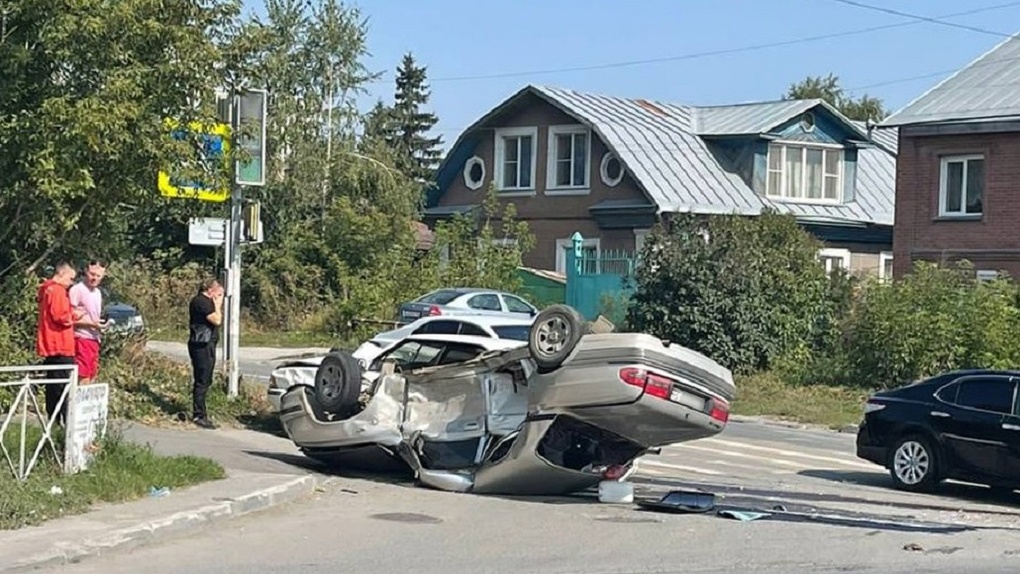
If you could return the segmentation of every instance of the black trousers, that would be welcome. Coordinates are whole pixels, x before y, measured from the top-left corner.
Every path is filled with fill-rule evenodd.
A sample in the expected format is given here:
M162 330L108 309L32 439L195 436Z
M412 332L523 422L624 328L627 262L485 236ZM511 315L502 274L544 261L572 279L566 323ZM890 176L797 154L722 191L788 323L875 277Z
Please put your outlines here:
M47 415L50 417L55 413L62 394L67 385L66 383L53 383L44 385L45 399ZM75 360L73 356L48 356L41 362L46 365L75 365ZM71 374L70 370L65 371L61 370L43 371L44 378L50 379L65 378L69 378ZM56 422L62 426L66 426L66 421L67 405L69 398L65 398L64 402L60 409Z
M193 371L193 419L203 419L207 418L206 405L206 395L212 383L216 357L216 342L209 343L188 343L188 349Z

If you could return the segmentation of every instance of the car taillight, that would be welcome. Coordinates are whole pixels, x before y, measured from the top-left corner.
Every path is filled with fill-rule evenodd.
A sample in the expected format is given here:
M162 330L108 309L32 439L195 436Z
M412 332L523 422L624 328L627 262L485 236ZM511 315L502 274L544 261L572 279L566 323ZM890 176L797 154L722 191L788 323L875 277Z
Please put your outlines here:
M715 398L712 401L711 409L709 415L709 417L722 423L727 423L730 412L730 404L721 399Z
M660 398L669 399L673 383L670 379L647 371L640 368L629 367L619 370L619 376L620 380L627 384L638 387L642 387L646 394Z
M429 309L428 315L431 316L437 316L442 314L442 313L441 309L437 306L436 305L432 305Z
M864 413L866 414L878 411L884 409L886 405L874 399L869 399L864 406Z

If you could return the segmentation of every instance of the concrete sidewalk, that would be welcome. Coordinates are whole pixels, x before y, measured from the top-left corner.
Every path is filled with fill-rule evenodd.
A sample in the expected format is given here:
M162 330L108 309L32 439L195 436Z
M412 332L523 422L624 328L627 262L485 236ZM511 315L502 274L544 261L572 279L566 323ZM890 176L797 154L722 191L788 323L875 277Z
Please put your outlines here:
M124 436L133 442L150 445L157 453L167 455L186 454L213 458L227 469L226 479L127 503L100 506L85 514L55 519L38 526L0 532L0 573L5 574L75 562L89 557L164 541L222 521L275 507L312 495L333 479L317 473L314 463L301 455L288 439L254 431L238 430L168 430L131 425L124 428Z

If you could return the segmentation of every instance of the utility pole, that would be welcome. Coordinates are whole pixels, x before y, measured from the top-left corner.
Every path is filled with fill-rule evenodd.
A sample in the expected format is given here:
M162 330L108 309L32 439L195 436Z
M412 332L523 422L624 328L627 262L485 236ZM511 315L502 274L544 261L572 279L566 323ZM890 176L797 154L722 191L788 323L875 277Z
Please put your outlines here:
M240 285L241 263L241 208L243 204L243 186L237 185L237 161L231 161L230 177L231 199L227 238L228 244L226 263L227 268L226 303L227 313L226 317L227 333L225 339L224 357L228 373L228 397L238 397L240 378L238 356L240 341ZM232 153L237 149L240 112L236 87L232 86L231 94L232 102L230 138L230 148Z

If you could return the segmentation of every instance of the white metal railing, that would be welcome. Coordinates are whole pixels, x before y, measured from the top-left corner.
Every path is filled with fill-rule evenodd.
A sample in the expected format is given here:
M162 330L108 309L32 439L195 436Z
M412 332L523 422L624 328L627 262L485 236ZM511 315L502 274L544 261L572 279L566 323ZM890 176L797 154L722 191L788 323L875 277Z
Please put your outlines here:
M65 466L54 442L52 434L53 426L63 408L65 401L74 396L78 385L78 365L70 364L53 365L41 364L28 366L0 366L0 379L10 379L9 375L20 376L17 380L0 380L0 389L11 388L17 389L15 397L0 426L0 450L17 481L24 481L35 467L44 448L48 446L58 464ZM43 414L36 396L36 385L42 386L53 384L66 384L56 405L55 412ZM17 451L17 463L8 448L5 439L8 430L16 419L20 424ZM31 418L42 425L42 435L32 449L31 457L28 453L28 423ZM52 371L70 371L70 376L62 378L36 378L31 375L38 373ZM30 418L29 408L31 404L33 412ZM72 409L68 408L68 416Z

